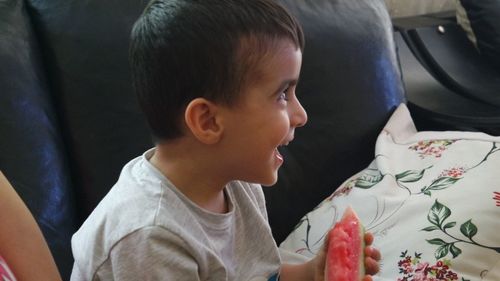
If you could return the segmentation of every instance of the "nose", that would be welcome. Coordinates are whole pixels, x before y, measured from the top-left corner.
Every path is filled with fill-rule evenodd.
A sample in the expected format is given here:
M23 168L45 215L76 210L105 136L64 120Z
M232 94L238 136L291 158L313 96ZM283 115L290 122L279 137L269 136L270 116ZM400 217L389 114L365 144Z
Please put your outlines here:
M297 98L295 97L293 101L292 106L289 107L290 113L289 111L290 119L290 123L291 127L300 127L304 126L307 122L308 119L307 114L305 110Z

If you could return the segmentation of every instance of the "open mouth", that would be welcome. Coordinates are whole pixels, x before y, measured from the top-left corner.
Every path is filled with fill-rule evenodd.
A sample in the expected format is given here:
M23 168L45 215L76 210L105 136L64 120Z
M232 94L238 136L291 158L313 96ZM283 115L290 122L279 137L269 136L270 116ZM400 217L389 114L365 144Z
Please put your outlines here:
M281 148L282 150L282 146L278 147L275 150L275 154L277 158L281 161L283 161L283 156L280 150Z
M284 158L283 156L285 153L285 147L291 142L293 138L286 140L276 147L275 152L275 154L279 162L283 162Z
M282 162L284 158L283 156L285 153L285 148L288 144L288 142L280 145L275 149L277 158L281 160Z

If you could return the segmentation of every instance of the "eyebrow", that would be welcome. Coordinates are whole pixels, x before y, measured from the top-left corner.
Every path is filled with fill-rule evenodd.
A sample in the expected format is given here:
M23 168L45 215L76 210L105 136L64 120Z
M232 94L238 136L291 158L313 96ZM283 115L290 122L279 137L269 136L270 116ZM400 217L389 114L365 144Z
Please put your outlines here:
M298 83L298 79L288 79L281 82L281 83L278 89L278 92L280 92L288 87L297 85Z

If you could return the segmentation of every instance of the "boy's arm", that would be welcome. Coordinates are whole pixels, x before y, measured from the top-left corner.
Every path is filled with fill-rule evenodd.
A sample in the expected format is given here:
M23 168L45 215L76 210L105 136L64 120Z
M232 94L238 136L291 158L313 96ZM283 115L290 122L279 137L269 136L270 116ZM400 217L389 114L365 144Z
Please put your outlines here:
M37 223L29 210L10 183L9 183L0 170L0 254L5 260L17 279L18 281L27 280L49 280L53 281L61 279L55 263L48 246L40 229Z
M279 281L302 281L306 280L323 281L323 275L316 277L316 271L315 269L316 263L314 259L302 264L283 264L281 268Z
M307 280L316 281L324 281L324 267L326 256L326 252L327 251L323 250L318 253L316 257L307 262L300 264L283 264L280 271L280 281L303 281Z

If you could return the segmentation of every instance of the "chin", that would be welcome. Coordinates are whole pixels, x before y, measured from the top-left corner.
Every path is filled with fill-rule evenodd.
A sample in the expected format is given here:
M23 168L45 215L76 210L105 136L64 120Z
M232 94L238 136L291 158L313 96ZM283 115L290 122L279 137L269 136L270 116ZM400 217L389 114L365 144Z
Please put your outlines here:
M256 171L255 170L253 174L248 174L245 176L239 178L239 180L251 183L254 183L259 184L263 186L270 186L275 185L278 179L278 170L276 169L268 169L266 170Z
M275 184L276 184L278 177L277 179L277 175L272 176L274 177L270 177L264 180L263 178L261 181L258 182L263 186L267 186L265 187L271 186Z

